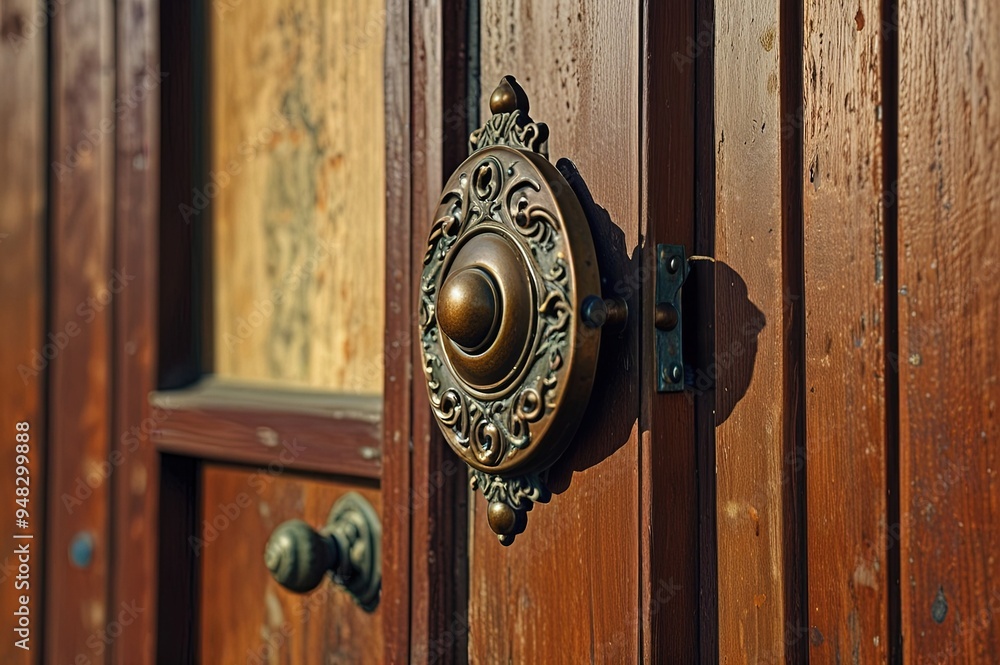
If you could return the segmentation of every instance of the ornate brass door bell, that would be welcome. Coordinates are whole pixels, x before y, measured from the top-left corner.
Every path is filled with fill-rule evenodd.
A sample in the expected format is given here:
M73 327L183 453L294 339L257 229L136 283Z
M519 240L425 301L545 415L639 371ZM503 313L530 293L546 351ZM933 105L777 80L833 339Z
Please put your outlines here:
M490 99L491 118L470 136L470 157L458 167L445 186L432 225L423 264L419 328L423 366L431 408L451 448L472 468L471 486L482 491L489 503L487 521L505 545L524 527L525 513L534 502L548 500L543 475L564 451L576 429L593 387L603 326L624 327L628 314L624 301L603 299L591 230L580 203L567 181L547 159L548 126L530 120L527 97L512 77L505 77Z

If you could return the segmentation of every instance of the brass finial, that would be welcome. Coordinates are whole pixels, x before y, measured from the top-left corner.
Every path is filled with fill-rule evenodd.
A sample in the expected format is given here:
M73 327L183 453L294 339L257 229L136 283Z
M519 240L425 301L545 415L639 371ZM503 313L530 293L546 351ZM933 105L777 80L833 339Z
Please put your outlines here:
M501 81L492 94L490 100L490 109L493 114L510 113L516 110L520 110L524 116L528 114L528 98L524 91L513 76L507 74Z

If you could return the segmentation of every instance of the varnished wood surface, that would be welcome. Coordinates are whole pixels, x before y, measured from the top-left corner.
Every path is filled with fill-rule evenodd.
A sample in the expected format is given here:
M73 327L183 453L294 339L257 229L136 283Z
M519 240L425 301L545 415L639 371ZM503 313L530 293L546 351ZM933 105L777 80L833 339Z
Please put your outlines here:
M264 547L273 530L287 519L301 519L315 527L323 526L335 501L349 491L359 492L380 512L380 496L377 490L285 473L272 474L265 468L243 468L206 464L202 477L201 547L198 559L201 577L200 611L201 663L381 663L383 645L381 612L367 613L355 605L350 596L327 579L309 595L290 593L274 581L263 562Z
M960 5L938 2L930 6L900 2L899 39L899 241L900 521L903 654L906 662L997 662L1000 658L1000 489L997 448L1000 443L1000 236L1000 86L1000 6L981 2Z
M161 451L198 458L249 463L265 463L278 451L286 450L290 468L365 478L377 479L381 471L381 399L376 396L352 395L330 395L317 391L291 391L263 390L258 387L235 384L212 377L187 390L158 392L150 398L153 405L148 429L155 446Z
M114 326L116 343L113 349L115 372L112 446L122 461L113 474L112 497L115 513L110 537L114 564L111 569L111 608L132 602L144 608L128 631L124 631L112 646L112 661L126 665L154 662L157 618L156 550L159 483L159 456L150 438L143 434L143 426L154 416L146 396L156 387L155 349L157 212L159 151L158 130L161 67L158 46L158 3L151 0L131 0L116 4L117 72L117 97L126 98L133 93L137 101L118 117L116 136L115 184L116 194L115 256L121 259L122 269L136 277L116 303ZM143 90L141 97L131 91Z
M550 473L551 502L536 505L528 516L527 530L509 547L502 547L486 522L486 500L478 493L471 496L470 525L469 659L475 663L516 662L632 662L640 657L639 568L639 358L637 328L632 329L602 355L590 407L581 412L580 430L565 456ZM549 124L551 160L573 159L596 204L589 210L603 257L619 271L609 286L613 289L619 279L631 311L640 311L639 289L622 286L636 280L640 224L639 117L640 8L638 3L610 2L581 5L563 1L482 3L481 50L484 118L488 112L485 100L502 75L514 74L529 96L533 119Z
M53 165L49 243L50 326L58 330L75 323L79 332L48 366L49 444L47 551L45 582L45 660L52 662L73 662L80 653L94 664L108 661L107 642L101 640L109 624L124 608L108 606L110 501L111 485L102 469L110 468L113 298L132 284L112 253L115 97L114 14L112 2L65 3L51 18L51 153L61 166ZM93 541L92 555L83 566L69 561L70 546L76 537ZM80 503L66 502L66 496Z
M807 471L810 658L821 661L887 662L892 639L888 625L890 597L899 592L890 576L889 544L887 406L893 384L886 365L887 336L886 291L894 264L887 259L896 249L886 245L886 204L891 205L883 190L883 38L882 2L864 1L855 6L805 3L804 28L803 170L806 332L806 457L802 461ZM895 137L889 136L892 151Z
M701 557L699 538L699 468L695 436L694 401L701 396L656 392L655 331L652 321L656 293L652 279L642 283L641 341L643 362L640 463L640 564L641 662L697 662L701 629L698 617L702 590L698 575ZM650 275L654 274L656 244L684 245L688 254L694 253L695 217L695 63L678 60L676 54L686 53L690 43L697 43L694 2L645 2L643 24L641 153L642 159L642 208L640 232L647 238L641 259ZM711 154L711 137L701 149ZM687 308L696 322L696 309Z
M715 44L716 258L715 281L716 459L718 574L718 659L726 663L777 662L802 659L807 630L797 612L796 566L802 561L797 541L796 459L800 425L799 335L795 308L801 303L800 268L795 261L801 237L795 195L799 175L793 166L798 127L786 115L788 105L797 106L795 81L801 79L794 28L783 21L790 6L775 0L751 0L716 5Z
M381 487L383 503L391 509L383 511L383 589L381 603L385 640L383 661L389 663L409 663L410 644L411 442L412 352L416 351L417 339L412 333L411 300L417 289L411 289L411 172L408 167L411 157L410 114L410 17L408 0L387 0L387 16L392 16L385 29L385 99L387 176L386 183L386 257L384 406L383 417L383 465Z
M5 92L0 97L0 175L0 313L0 326L5 340L0 346L0 448L4 471L0 476L0 497L15 499L16 422L29 423L30 464L29 531L15 527L15 503L0 512L0 538L5 545L0 557L0 612L9 627L20 595L30 595L34 627L29 652L14 646L21 637L10 631L0 643L0 662L16 665L40 661L42 578L45 490L44 480L46 441L44 414L44 375L32 375L43 359L36 360L33 354L51 341L44 339L45 294L44 227L46 204L46 34L31 24L35 3L29 0L17 0L0 7L0 69L5 75ZM33 575L29 588L15 588L18 559L7 546L15 533L33 533L37 537L31 542Z
M247 379L304 385L349 392L378 393L382 391L385 206L385 147L383 67L385 17L383 3L375 1L334 3L311 0L303 2L244 2L209 13L211 147L210 170L200 191L210 206L213 227L214 369L220 374Z
M410 663L467 663L467 643L470 639L468 615L467 511L468 483L465 470L455 459L431 416L422 374L416 316L410 317L408 325L411 352L409 381L413 381L410 408L410 475L412 484L404 503L391 505L390 512L409 511L411 523L409 580L410 602ZM410 170L410 234L409 313L419 312L419 274L431 220L445 181L467 155L469 101L466 96L466 21L467 3L457 0L411 6L410 29L411 80L410 151L408 162L392 164L391 179L399 168Z

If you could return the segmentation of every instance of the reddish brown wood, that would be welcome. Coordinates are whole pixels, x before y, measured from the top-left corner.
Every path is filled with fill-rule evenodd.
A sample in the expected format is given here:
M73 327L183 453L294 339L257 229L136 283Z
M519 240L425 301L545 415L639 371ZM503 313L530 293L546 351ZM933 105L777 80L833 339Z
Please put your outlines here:
M0 495L8 501L0 516L0 610L9 634L0 642L0 662L18 664L40 662L44 630L41 607L45 543L44 532L46 438L44 411L45 372L42 368L44 347L52 341L45 337L45 272L44 233L46 201L46 31L34 25L35 3L24 0L6 3L0 11L0 71L5 72L5 91L0 96L0 124L4 133L0 151L0 266L0 324L5 334L0 349L0 462ZM22 421L28 424L29 471L27 504L29 529L16 527L17 454L16 425ZM20 608L19 596L28 596L31 625L27 652L14 644L23 637L12 632L14 612ZM29 542L31 575L26 588L23 580L16 579L21 561L14 551L22 542ZM31 541L14 541L14 534L33 534Z
M411 662L467 662L466 643L468 638L466 561L468 484L465 468L454 458L431 417L421 370L419 337L409 332L412 346L411 440L411 580ZM411 160L404 168L411 168L409 294L411 298L409 330L417 329L418 278L433 213L445 180L467 154L468 112L466 65L467 3L449 0L411 8Z
M197 661L207 663L374 663L382 661L382 609L367 613L356 605L349 595L327 579L309 594L293 594L276 583L263 564L263 550L273 530L288 519L301 519L316 527L324 526L333 504L348 491L361 493L379 512L381 495L375 488L298 476L284 473L271 475L267 470L206 464L202 471L203 491L197 555L202 583L199 597L201 644Z
M1000 527L1000 489L997 448L1000 437L1000 344L1000 231L997 220L1000 197L1000 67L1000 7L993 3L956 5L940 2L929 6L900 2L899 41L899 219L900 518L903 657L906 662L997 662L1000 657Z
M719 661L731 663L797 661L805 657L807 627L801 614L800 465L796 464L802 443L801 322L801 187L798 174L800 125L793 120L801 100L801 20L793 4L768 0L746 0L716 7L715 52L716 249L715 292L716 310L715 357L709 373L716 376L716 429Z
M501 546L487 524L484 498L478 492L471 499L469 646L471 662L631 662L640 658L640 471L639 394L642 368L637 325L632 325L620 339L606 339L590 404L580 415L580 429L564 458L550 472L551 502L533 507L525 530L509 548ZM639 4L622 2L591 3L584 10L573 2L483 3L481 24L483 103L502 75L514 74L530 97L532 118L549 124L551 159L570 158L590 192L583 203L593 228L607 290L628 300L631 312L642 312L640 292L643 282L640 242L641 216L640 107L641 16Z
M696 447L693 394L656 392L655 329L651 322L656 293L652 278L639 285L643 305L642 328L642 372L640 476L640 565L641 659L646 662L697 662L699 650L699 531L698 460ZM641 153L642 209L640 229L647 239L641 259L649 276L655 275L656 243L684 245L690 255L694 242L695 146L695 53L687 55L690 43L698 44L694 2L645 2L643 25Z
M410 263L411 211L410 55L410 9L408 0L387 0L385 60L386 220L386 271L383 412L383 464L381 486L383 502L383 586L381 605L385 630L384 662L405 663L410 661L410 614L411 422L412 346L414 342L410 282L413 271Z
M802 77L805 82L803 106L804 160L807 166L803 173L806 325L806 391L809 615L811 658L825 662L860 658L861 662L887 662L892 638L888 631L889 599L894 587L888 575L887 445L886 320L886 253L895 250L886 246L883 167L882 3L874 0L847 7L806 3L803 20L805 49Z
M153 423L147 395L155 388L157 263L157 214L159 150L159 89L163 79L158 50L158 3L151 0L131 0L117 4L117 98L130 101L122 105L116 119L115 191L116 195L115 254L122 268L135 279L114 304L114 406L110 445L120 461L111 478L114 519L112 531L111 608L132 604L145 609L111 646L114 663L154 663L157 617L156 558L158 536L159 457L144 425Z
M110 447L112 314L115 298L133 285L133 278L112 255L114 127L114 15L112 2L67 3L49 17L52 33L51 95L53 169L51 173L50 292L49 323L53 334L75 325L78 332L49 364L48 383L50 428L45 623L45 656L49 662L73 662L80 653L96 663L107 661L108 651L101 637L118 608L108 607L110 491L104 472L112 464ZM93 540L93 552L88 565L76 566L69 561L70 546L76 536Z
M185 391L165 391L156 395L150 417L151 437L160 451L200 458L249 463L269 463L277 450L283 450L282 463L290 468L376 479L381 473L381 397L339 395L298 395L284 391L229 387L212 381L206 381L196 388Z

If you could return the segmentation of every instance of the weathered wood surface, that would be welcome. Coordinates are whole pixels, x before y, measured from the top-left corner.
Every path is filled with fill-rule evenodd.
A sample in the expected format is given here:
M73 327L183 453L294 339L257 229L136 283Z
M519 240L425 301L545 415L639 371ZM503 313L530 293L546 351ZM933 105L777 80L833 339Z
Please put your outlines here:
M884 121L884 101L882 3L867 0L855 5L805 3L803 21L804 38L802 126L805 302L806 437L805 463L808 501L808 597L810 657L822 661L887 662L892 639L888 626L890 597L899 591L890 575L888 484L889 448L886 425L895 383L885 355L894 331L887 329L886 290L892 288L895 248L887 245L887 207L895 203L884 196ZM891 153L896 137L887 136Z
M903 653L907 662L997 662L1000 657L1000 471L997 453L1000 431L1000 220L1000 6L986 2L901 4L899 26L899 240L900 522Z
M206 182L193 193L189 215L194 221L207 214L199 208L208 204L213 224L214 344L216 372L245 379L299 384L351 392L378 393L382 391L385 215L384 6L374 1L342 3L281 1L220 4L210 15L210 167Z
M0 643L0 661L14 665L40 661L42 579L45 490L46 435L44 413L44 346L53 342L45 337L45 263L44 258L46 195L46 57L47 32L34 23L36 3L30 0L17 0L0 7L0 71L5 72L5 91L0 97L0 282L0 323L5 341L0 346L0 447L4 471L0 476L0 496L11 502L0 513L0 537L5 547L0 556L0 613L10 627L21 595L30 596L29 610L35 617L29 652L14 645L21 637L10 631ZM16 457L16 423L28 422L31 485L28 506L30 530L21 530L15 525ZM37 537L31 544L33 573L30 588L16 588L15 579L20 561L7 546L16 533L34 533Z

